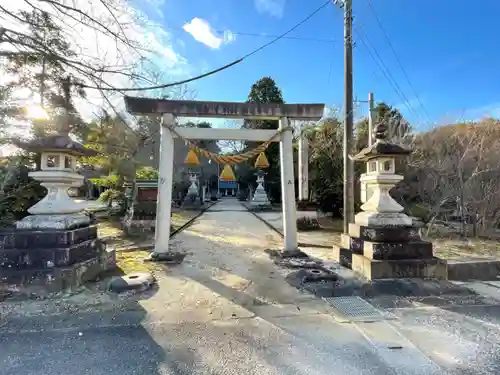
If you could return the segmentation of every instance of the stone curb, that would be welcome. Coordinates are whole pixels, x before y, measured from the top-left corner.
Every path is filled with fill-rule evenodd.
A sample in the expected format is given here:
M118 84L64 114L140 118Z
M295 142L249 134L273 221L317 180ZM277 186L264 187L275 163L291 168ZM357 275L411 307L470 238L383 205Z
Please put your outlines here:
M281 231L273 225L271 224L263 218L257 213L250 209L245 203L241 203L246 209L258 219L275 232L282 238L284 238L284 235L282 231ZM314 244L304 243L299 242L298 245L300 247L304 247L323 248L330 249L331 247L332 246Z
M446 263L448 280L459 281L463 281L480 280L484 281L499 280L500 276L500 260L482 261L467 261L463 262L459 261L451 261L447 260Z

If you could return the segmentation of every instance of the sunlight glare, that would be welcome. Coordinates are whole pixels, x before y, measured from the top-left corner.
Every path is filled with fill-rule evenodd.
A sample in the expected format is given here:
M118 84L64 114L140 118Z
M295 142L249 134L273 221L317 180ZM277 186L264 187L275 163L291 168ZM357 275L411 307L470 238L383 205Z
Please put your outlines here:
M41 106L37 105L31 105L26 107L26 114L28 118L33 119L47 119L49 118L47 113Z

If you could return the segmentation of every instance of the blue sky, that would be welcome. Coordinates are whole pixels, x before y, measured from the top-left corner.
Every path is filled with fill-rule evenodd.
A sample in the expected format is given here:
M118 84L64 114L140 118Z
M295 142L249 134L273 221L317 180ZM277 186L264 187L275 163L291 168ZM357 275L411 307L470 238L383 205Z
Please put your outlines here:
M495 26L500 12L500 2L492 0L481 0L480 6L464 0L405 0L370 0L424 108L420 104L399 66L369 5L369 0L354 0L354 93L359 100L366 100L369 91L374 91L376 100L397 106L409 120L421 128L429 126L429 122L441 123L458 119L475 119L484 115L500 115L500 71L497 67L500 60L500 50L496 48ZM198 100L245 101L252 84L262 76L272 76L282 90L286 102L321 103L341 108L343 101L343 16L341 10L331 5L324 9L313 18L290 35L332 41L281 40L238 65L223 72L196 82L193 86L196 90ZM266 37L239 35L243 33L277 35L287 30L322 4L324 0L168 0L157 7L143 6L141 10L151 19L161 24L170 36L173 48L189 62L189 75L194 75L216 68L236 59L270 40ZM203 20L209 25L216 37L224 39L221 31L226 31L226 43L207 38L209 46L197 40L182 28L187 24L193 26L184 28L200 32ZM371 56L369 50L376 57L375 51L364 44L375 49L401 89L405 98L397 94ZM359 103L357 117L366 113L366 103Z

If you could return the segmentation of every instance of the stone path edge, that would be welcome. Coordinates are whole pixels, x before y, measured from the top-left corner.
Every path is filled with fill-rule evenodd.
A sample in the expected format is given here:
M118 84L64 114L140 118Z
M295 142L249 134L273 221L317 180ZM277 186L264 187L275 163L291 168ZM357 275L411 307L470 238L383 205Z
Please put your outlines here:
M281 231L262 217L256 212L249 207L246 203L241 203L248 211L272 230L276 232L281 238L284 238L284 235L282 231ZM323 248L330 249L333 247L332 246L313 244L303 243L299 242L297 246L302 247Z

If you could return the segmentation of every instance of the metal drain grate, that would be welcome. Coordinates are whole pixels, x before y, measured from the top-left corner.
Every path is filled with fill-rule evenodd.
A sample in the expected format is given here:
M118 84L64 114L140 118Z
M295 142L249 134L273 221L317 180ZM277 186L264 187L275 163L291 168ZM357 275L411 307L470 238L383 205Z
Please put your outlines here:
M336 316L339 320L346 321L367 321L382 320L386 318L384 315L370 304L361 298L356 296L351 296L347 297L333 297L323 298L325 302L326 302L338 311L341 315L340 317Z

